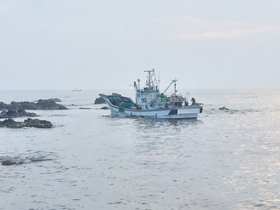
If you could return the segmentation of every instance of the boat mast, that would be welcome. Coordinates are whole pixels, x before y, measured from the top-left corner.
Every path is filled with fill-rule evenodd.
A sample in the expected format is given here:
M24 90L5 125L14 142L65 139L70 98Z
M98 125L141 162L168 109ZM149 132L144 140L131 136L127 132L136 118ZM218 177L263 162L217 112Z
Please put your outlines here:
M154 69L150 69L152 70L144 70L144 72L148 72L148 76L147 85L150 89L151 87L151 82L152 84L151 77L151 73L154 73Z
M140 79L137 79L138 85L138 90L140 90Z
M177 92L176 85L176 81L177 81L174 77L173 83L174 81L174 90L175 96Z

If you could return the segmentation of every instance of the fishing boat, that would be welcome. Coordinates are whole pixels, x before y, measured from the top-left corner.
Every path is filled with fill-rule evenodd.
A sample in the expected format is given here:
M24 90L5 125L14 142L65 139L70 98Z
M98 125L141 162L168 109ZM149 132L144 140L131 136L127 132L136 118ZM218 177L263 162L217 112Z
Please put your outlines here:
M146 70L147 76L146 85L142 88L140 88L140 79L137 80L138 84L134 81L134 85L136 96L135 103L131 98L123 96L117 93L112 93L111 95L99 94L105 101L109 108L111 113L111 117L138 117L149 118L172 119L196 119L199 113L202 113L203 108L203 104L199 103L198 104L194 98L192 98L189 104L187 97L183 97L181 94L177 94L176 83L178 79L173 79L169 86L161 93L158 87L158 82L156 79L155 70L153 69L151 70ZM171 95L168 96L165 94L172 84L174 85L174 90Z

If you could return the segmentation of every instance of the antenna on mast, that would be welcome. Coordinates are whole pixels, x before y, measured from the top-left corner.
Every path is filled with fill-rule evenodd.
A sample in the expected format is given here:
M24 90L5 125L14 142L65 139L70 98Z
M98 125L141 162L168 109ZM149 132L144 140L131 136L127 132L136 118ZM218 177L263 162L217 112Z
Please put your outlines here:
M177 91L176 86L176 81L179 81L177 80L179 79L176 80L175 77L173 81L174 83L174 92L176 96Z
M154 73L154 69L150 69L152 70L144 70L144 72L148 72L148 76L147 85L149 87L151 87L152 82L151 79L151 73Z
M138 88L140 91L140 79L137 79L138 84Z

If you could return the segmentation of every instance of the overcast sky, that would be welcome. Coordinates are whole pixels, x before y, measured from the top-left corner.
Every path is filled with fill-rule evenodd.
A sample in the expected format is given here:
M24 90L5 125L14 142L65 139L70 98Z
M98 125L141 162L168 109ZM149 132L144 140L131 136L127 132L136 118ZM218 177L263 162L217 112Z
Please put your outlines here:
M138 78L145 80L144 70L154 68L161 81L161 90L165 88L174 77L178 79L178 88L194 88L198 89L217 88L280 88L280 0L78 0L0 0L0 60L1 90L25 89L118 89L127 88Z

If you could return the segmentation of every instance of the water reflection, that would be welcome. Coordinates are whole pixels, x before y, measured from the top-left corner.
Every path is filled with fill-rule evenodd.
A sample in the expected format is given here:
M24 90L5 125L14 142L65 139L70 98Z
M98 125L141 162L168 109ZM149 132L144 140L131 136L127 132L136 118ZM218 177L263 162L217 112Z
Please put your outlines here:
M138 118L134 120L134 122L135 126L140 128L151 129L164 127L173 126L182 126L197 125L203 123L201 120L193 119L182 119L178 120L170 119L148 119Z

